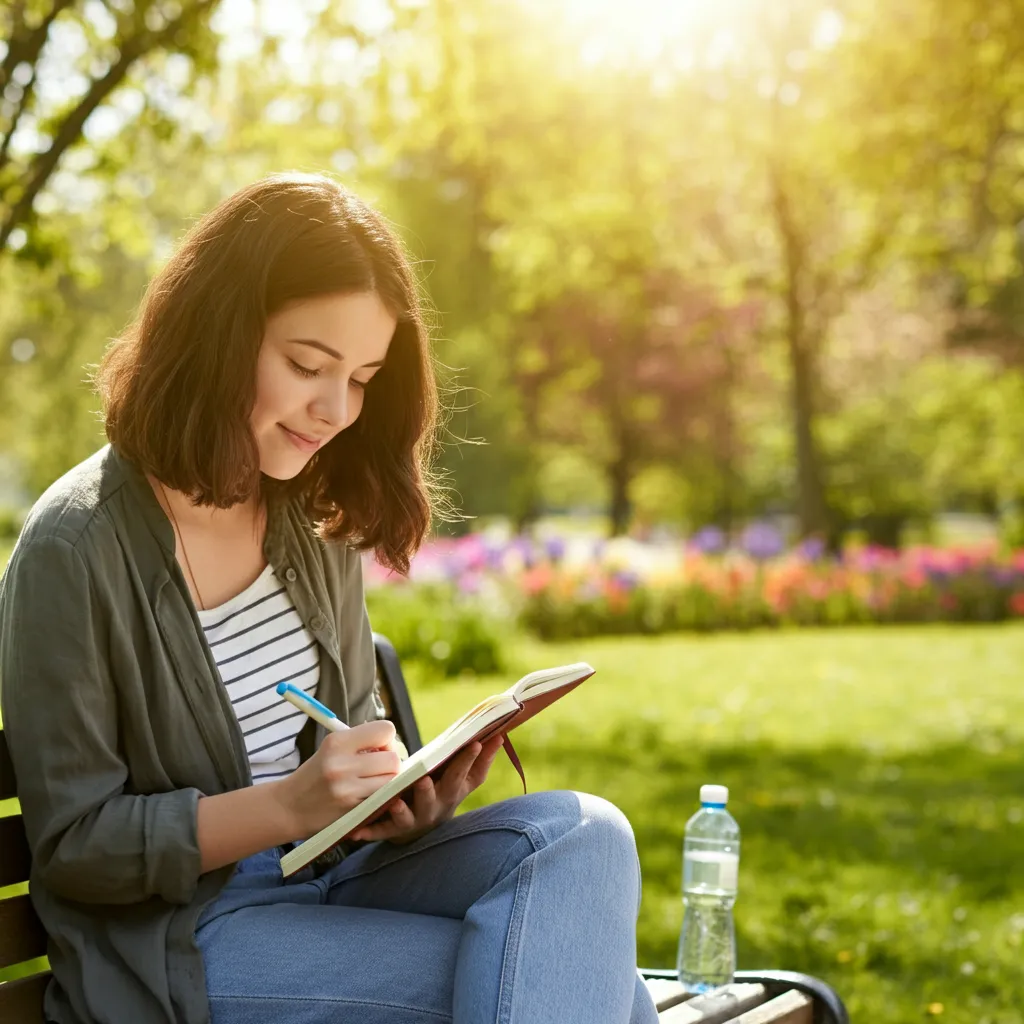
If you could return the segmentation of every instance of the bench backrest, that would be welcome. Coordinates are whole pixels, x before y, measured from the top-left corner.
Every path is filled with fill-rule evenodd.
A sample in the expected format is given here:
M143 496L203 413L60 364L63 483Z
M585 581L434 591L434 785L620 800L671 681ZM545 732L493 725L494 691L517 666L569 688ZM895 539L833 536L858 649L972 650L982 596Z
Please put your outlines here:
M19 886L5 899L0 891L0 969L22 964L27 976L0 984L0 1021L16 1024L43 1024L43 995L49 976L44 962L38 960L46 954L46 934L31 904L26 885L30 873L31 857L20 812L0 818L0 887ZM376 633L374 638L381 695L389 718L393 721L409 753L419 749L422 743L398 657L390 641ZM0 729L0 801L16 797L15 778L5 736Z
M30 855L20 813L0 819L0 887L17 886L15 894L0 900L0 969L44 956L46 952L46 935L32 907L24 884L29 877ZM30 1024L42 1021L42 1000L49 972L38 973L38 963L34 972L27 977L0 985L0 1020ZM0 799L10 799L16 795L13 769L4 735L0 730ZM33 966L26 966L26 971L33 971Z

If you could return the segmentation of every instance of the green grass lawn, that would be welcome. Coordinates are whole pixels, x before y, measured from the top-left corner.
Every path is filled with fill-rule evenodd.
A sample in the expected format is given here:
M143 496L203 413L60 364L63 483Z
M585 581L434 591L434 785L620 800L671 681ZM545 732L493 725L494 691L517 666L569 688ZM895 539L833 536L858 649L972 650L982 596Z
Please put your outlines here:
M702 782L725 782L744 836L736 917L740 967L804 970L830 981L844 997L855 1021L896 1024L927 1018L966 1024L1022 1024L1024 977L1024 626L1001 627L935 627L594 640L555 645L525 644L516 652L519 670L583 659L595 665L599 674L515 734L531 789L571 788L598 793L622 807L634 825L644 874L644 898L639 925L639 960L646 966L673 966L681 911L679 884L683 830ZM409 672L423 737L428 739L479 698L512 681L508 678L426 685ZM469 807L516 794L519 781L510 765L500 759L486 785L470 799Z
M644 898L639 925L639 960L644 965L673 966L681 914L679 887L682 832L703 781L727 783L743 840L736 918L740 967L806 970L831 982L846 1000L853 1020L896 1024L937 1016L941 1021L1000 1024L1024 1021L1024 685L1024 627L941 627L604 640L528 647L519 656L524 669L585 658L598 668L597 676L515 734L531 789L572 788L598 793L622 807L634 825L644 874ZM414 686L414 703L425 737L430 737L479 697L507 682L494 680ZM480 803L515 794L519 779L503 760L472 801Z

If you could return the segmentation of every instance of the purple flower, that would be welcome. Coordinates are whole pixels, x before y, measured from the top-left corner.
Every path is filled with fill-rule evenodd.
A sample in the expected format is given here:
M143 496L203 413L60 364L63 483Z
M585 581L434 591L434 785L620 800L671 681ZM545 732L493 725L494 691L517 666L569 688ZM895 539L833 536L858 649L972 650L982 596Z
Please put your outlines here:
M533 567L537 561L533 544L529 537L522 535L516 535L508 544L507 551L513 551L517 553L522 560L523 566L528 569Z
M818 560L825 554L825 541L818 537L807 537L799 544L799 552L805 560L813 562Z
M720 553L726 548L726 537L724 531L714 525L702 527L690 540L691 546L708 555Z
M464 567L460 558L456 555L448 553L440 561L444 578L448 581L456 581L462 572Z
M547 556L550 560L557 563L564 558L566 551L566 543L562 538L552 537L545 541L544 546Z
M744 551L753 558L759 560L766 560L777 556L782 553L784 546L782 535L775 527L767 523L753 523L745 529L741 541L741 545Z
M620 570L612 573L611 578L615 583L625 589L630 590L634 589L640 581L640 577L636 572L629 570Z
M1018 574L1013 568L1006 566L994 566L989 571L990 577L997 586L1004 587L1012 586L1015 582Z

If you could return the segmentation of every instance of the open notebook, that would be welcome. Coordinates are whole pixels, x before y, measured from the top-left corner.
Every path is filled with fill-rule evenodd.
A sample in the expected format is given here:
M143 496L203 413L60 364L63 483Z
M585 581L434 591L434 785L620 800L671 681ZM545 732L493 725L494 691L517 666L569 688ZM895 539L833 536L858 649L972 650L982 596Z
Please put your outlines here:
M381 809L412 786L421 776L441 774L438 770L459 751L476 740L482 741L499 732L506 734L570 691L595 672L588 663L579 663L534 671L503 692L487 697L405 761L397 775L354 808L281 858L282 873L287 876L299 870L365 823L381 816ZM507 738L505 748L522 778L524 772Z

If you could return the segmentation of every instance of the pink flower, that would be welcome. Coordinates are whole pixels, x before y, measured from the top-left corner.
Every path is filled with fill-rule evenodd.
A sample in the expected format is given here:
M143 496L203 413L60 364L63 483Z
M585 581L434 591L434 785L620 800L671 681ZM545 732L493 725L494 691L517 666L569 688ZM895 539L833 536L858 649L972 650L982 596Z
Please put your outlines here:
M927 577L921 569L916 567L906 570L903 576L903 582L909 589L916 590L923 589L927 583Z

